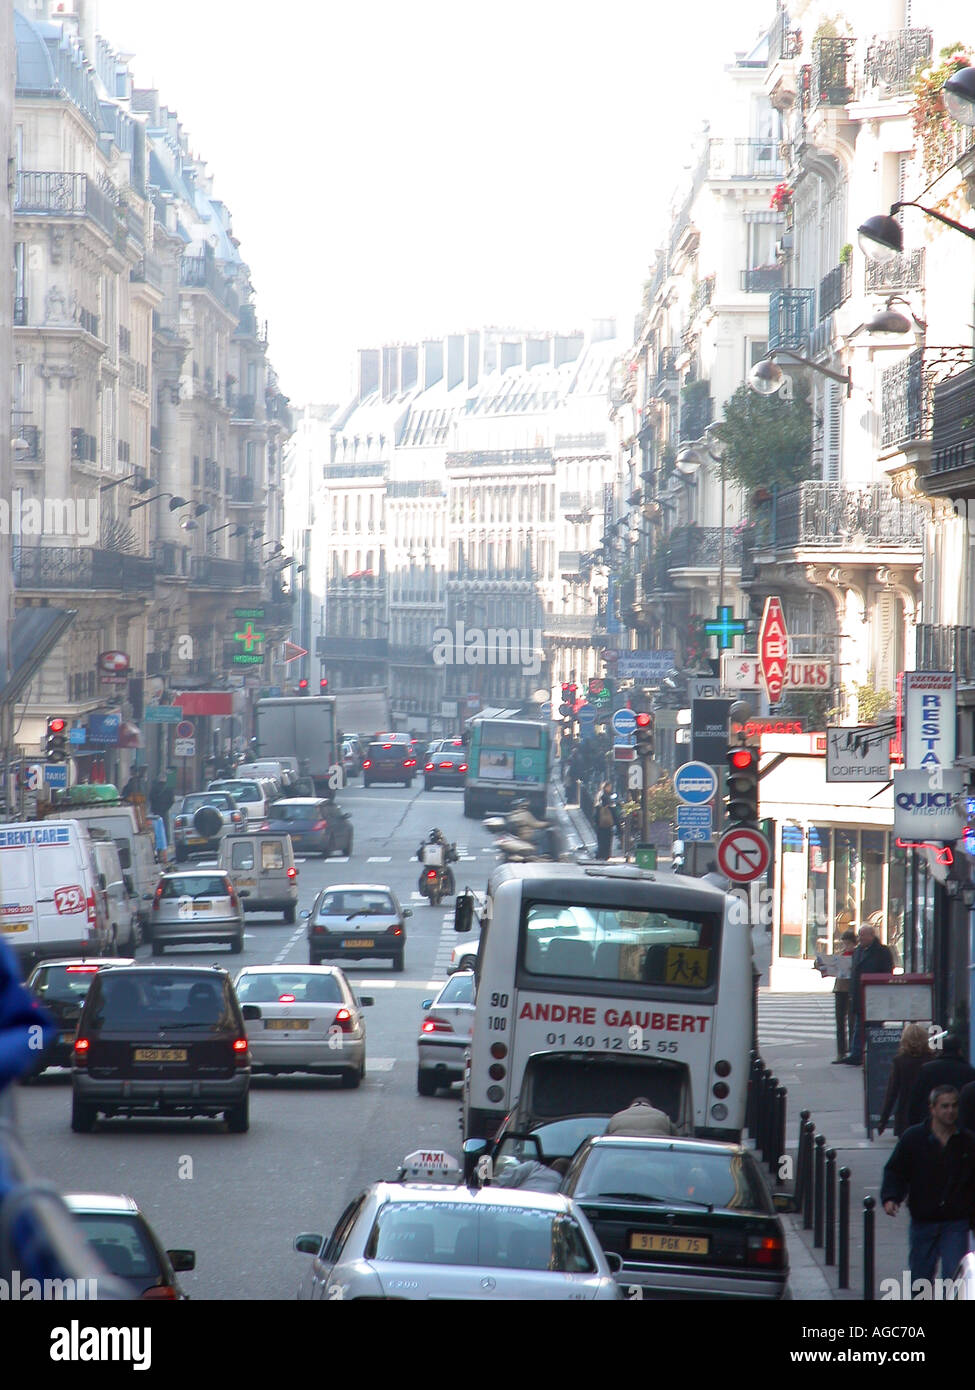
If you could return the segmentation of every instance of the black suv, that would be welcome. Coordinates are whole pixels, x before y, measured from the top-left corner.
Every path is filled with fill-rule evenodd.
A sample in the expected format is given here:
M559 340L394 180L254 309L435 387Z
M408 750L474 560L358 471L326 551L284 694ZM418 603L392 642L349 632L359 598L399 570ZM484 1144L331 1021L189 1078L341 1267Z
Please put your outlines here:
M90 1133L99 1115L224 1115L231 1133L246 1133L249 1124L248 1103L250 1060L245 1025L228 973L212 967L127 967L99 971L93 978L83 1008L74 1045L72 1076L72 1131Z
M402 782L405 787L410 787L417 772L417 756L410 743L402 741L371 742L362 765L364 786L368 787L374 783Z

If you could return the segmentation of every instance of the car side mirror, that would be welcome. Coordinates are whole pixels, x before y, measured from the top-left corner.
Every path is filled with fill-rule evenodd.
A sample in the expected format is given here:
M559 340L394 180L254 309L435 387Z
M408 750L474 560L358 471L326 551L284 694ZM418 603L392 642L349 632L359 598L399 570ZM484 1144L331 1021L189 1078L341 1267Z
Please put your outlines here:
M317 1256L323 1245L323 1236L313 1233L304 1233L294 1237L293 1248L298 1252Z
M616 1252L604 1252L608 1266L612 1274L616 1275L622 1272L623 1266L623 1260L621 1255Z
M242 1005L242 1015L245 1021L252 1021L259 1020L262 1016L261 1010L259 1005L246 1003Z
M310 910L304 909L300 911L300 917L303 919L307 919L311 916Z
M370 1007L374 1005L375 1001L374 996L360 996L358 1000L360 1007Z
M480 1158L489 1152L489 1142L482 1138L473 1138L465 1141L462 1146L464 1180L468 1184L474 1176Z
M237 891L240 898L246 898L252 895L251 894L249 889L241 889Z
M412 908L404 908L402 914L405 919L413 916L413 912Z
M470 892L458 895L455 906L454 921L454 933L468 933L472 930L474 910L474 897Z
M195 1251L183 1249L169 1250L166 1253L175 1272L187 1272L195 1269Z
M432 998L421 1001L420 1007L424 1010L428 1010L432 1006L433 1002Z

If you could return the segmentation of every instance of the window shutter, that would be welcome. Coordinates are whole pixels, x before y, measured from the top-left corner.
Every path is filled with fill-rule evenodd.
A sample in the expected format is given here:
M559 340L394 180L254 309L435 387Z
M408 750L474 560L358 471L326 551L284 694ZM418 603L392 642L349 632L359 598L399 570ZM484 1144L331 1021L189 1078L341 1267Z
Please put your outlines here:
M873 665L875 689L894 691L899 662L899 643L900 601L894 593L882 592L877 595L874 613L875 649L875 658Z
M824 425L823 474L824 481L839 481L840 476L842 433L842 408L839 384L831 381L826 384L825 398Z

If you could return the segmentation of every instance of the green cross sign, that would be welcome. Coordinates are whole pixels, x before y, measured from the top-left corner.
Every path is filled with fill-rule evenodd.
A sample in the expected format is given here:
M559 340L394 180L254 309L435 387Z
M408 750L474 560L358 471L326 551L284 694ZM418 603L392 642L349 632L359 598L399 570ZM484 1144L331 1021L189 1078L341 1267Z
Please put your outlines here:
M745 634L746 625L744 621L734 619L731 606L723 605L718 608L716 619L704 625L705 635L717 637L719 652L734 647L734 637Z
M243 642L247 652L252 652L255 643L264 641L264 633L254 631L252 622L248 621L244 632L235 632L234 639Z

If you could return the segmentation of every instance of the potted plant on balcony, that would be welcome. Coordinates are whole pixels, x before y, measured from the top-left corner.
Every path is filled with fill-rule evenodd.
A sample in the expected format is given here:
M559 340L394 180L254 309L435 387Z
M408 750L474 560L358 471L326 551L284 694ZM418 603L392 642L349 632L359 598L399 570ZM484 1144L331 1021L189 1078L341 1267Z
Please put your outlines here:
M792 400L758 396L743 384L725 404L723 421L714 429L714 435L725 444L724 463L725 478L748 494L752 503L758 505L771 498L773 488L786 488L813 477L812 442L812 416L808 400L808 387L796 380Z
M944 169L953 157L956 126L948 114L942 92L944 82L958 71L971 65L967 49L960 43L955 43L940 50L940 62L937 66L925 68L918 72L913 83L914 103L911 110L914 133L921 147L924 172L928 178L932 178Z

